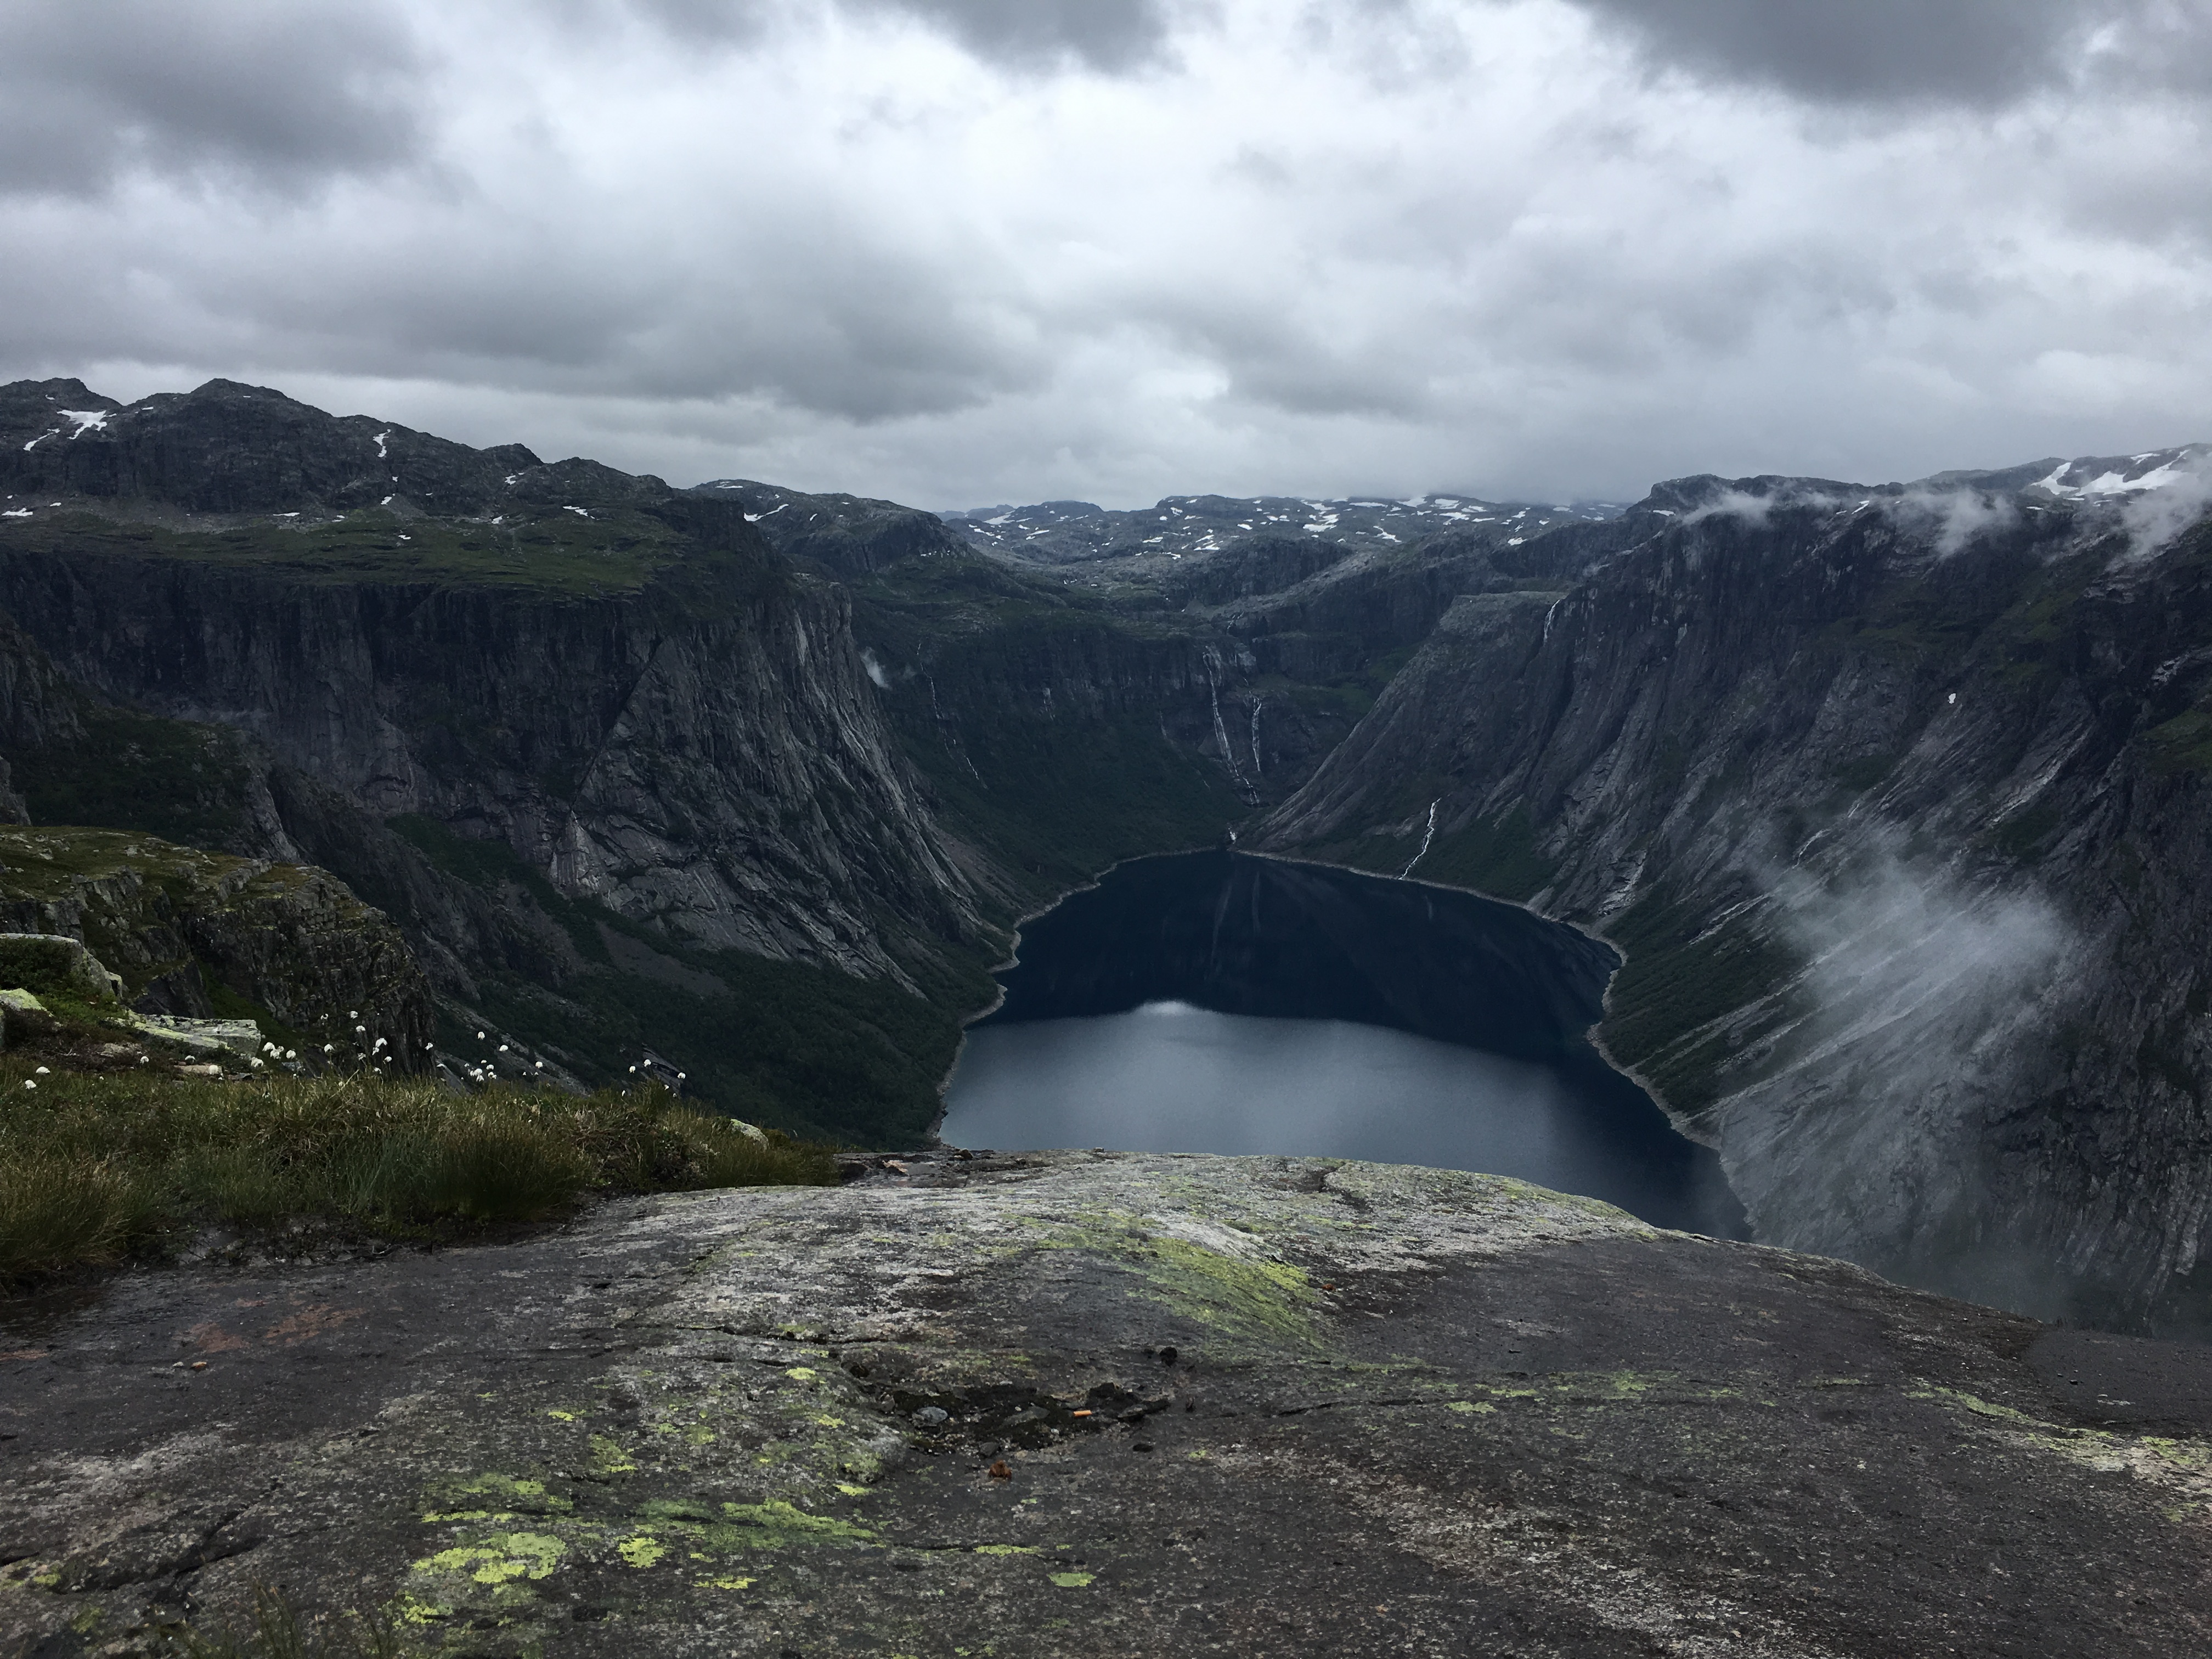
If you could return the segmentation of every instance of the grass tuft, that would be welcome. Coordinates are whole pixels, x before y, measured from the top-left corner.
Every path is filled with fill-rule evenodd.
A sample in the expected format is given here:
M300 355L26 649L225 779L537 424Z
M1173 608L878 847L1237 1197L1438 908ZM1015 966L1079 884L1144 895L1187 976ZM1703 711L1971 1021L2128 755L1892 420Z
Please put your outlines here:
M263 1076L237 1081L118 1073L33 1073L35 1056L0 1055L0 1281L118 1261L213 1224L270 1232L307 1224L353 1234L431 1240L489 1224L544 1220L564 1213L593 1194L696 1189L725 1186L835 1183L831 1152L769 1131L763 1140L655 1087L579 1097L505 1085L465 1096L427 1080L373 1076Z

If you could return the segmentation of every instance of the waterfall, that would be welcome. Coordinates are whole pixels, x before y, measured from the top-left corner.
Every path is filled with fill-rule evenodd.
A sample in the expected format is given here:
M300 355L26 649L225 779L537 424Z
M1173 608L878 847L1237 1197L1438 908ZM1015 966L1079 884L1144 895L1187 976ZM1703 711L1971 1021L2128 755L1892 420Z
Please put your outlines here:
M1432 800L1428 809L1426 828L1420 848L1401 872L1399 878L1403 879L1409 876L1412 870L1427 853L1433 840L1438 800Z

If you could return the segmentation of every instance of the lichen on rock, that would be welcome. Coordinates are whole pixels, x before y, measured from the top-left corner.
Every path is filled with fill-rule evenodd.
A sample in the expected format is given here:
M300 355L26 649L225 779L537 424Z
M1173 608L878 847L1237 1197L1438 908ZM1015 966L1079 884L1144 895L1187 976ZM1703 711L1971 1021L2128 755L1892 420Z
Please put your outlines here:
M1498 1651L1591 1659L1631 1650L1874 1656L1919 1651L2154 1654L2197 1650L2212 1613L2199 1563L2212 1522L2212 1354L2074 1332L1899 1289L1841 1263L1657 1231L1609 1207L1490 1176L1324 1160L1061 1153L908 1157L834 1189L758 1189L611 1201L579 1224L531 1240L298 1275L137 1275L0 1364L18 1503L0 1522L0 1643L46 1641L88 1619L120 1634L179 1615L237 1622L272 1580L309 1611L369 1599L422 1650L480 1655L828 1651L878 1654Z

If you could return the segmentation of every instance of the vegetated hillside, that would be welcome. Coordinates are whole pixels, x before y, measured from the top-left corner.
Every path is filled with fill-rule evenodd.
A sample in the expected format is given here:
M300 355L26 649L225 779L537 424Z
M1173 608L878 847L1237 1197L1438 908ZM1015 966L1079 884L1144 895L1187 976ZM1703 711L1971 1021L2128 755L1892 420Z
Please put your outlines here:
M434 1017L428 984L392 922L322 870L183 848L136 831L0 826L0 930L81 939L123 983L122 998L143 1013L252 1019L278 1047L307 1050L337 1040L351 1051L356 1024L386 1039L387 1061L406 1073L420 1069Z
M1578 580L1460 600L1357 732L1265 825L1266 845L1489 890L1598 927L1628 952L1601 1035L1692 1130L1715 1143L1764 1240L1849 1256L1906 1279L2070 1317L2212 1330L2212 1277L2201 1264L2212 1189L2212 986L2204 967L2212 799L2212 529L2203 521L2202 449L1866 487L1801 479L1690 479L1662 486L1607 530L1617 544Z

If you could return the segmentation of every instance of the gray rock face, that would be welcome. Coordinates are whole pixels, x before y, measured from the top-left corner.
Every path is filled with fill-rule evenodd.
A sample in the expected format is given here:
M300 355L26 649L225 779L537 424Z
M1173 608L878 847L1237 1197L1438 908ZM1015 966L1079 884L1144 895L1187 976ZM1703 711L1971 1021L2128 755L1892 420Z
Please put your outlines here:
M968 544L934 515L894 502L839 494L811 495L750 480L720 479L696 486L690 494L710 500L734 501L743 507L744 515L776 550L804 568L836 578L860 578L907 559L966 552Z
M2212 1640L2201 1552L2212 1364L2204 1350L2066 1332L1896 1289L1838 1263L1660 1233L1605 1207L1476 1176L1318 1161L1056 1155L877 1161L844 1189L734 1192L609 1205L573 1228L517 1243L334 1268L127 1277L88 1306L11 1321L0 1387L9 1504L0 1515L0 1638L46 1653L137 1653L187 1609L204 1631L244 1618L257 1584L282 1584L303 1613L367 1603L433 1652L653 1655L766 1651L1032 1655L1750 1652L1808 1659L1918 1652L2174 1655Z
M2208 715L2199 709L2212 669L2205 530L2158 525L2138 481L2194 465L2191 451L2064 464L1875 489L1813 481L1683 480L1603 530L1615 543L1583 576L1539 592L1464 598L1364 724L1269 823L1267 841L1395 871L1430 842L1414 873L1504 891L1602 930L1629 954L1602 1035L1722 1156L1764 1239L1851 1256L1917 1281L2098 1322L2140 1319L2206 1329L2200 1265L2212 1192L2212 1030L2201 989Z
M878 975L903 974L887 935L920 942L967 939L977 926L966 879L936 848L926 803L897 754L835 590L769 574L734 505L674 497L686 513L726 512L753 556L681 563L635 594L569 595L493 585L356 582L173 556L0 549L0 603L69 675L106 696L178 719L226 725L248 735L276 765L295 769L378 818L422 813L469 837L501 842L560 887L702 948L738 948Z

